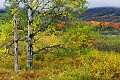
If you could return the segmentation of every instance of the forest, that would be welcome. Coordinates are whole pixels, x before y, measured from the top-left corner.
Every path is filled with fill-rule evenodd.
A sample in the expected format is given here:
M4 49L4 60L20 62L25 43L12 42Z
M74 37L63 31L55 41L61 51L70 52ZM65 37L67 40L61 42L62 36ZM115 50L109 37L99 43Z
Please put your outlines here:
M113 20L109 20L103 15L107 15L108 12L110 16L115 17L119 12L118 8L100 8L92 9L88 9L87 2L86 0L5 0L5 9L0 9L0 80L120 80L120 25L118 17ZM98 13L99 10L102 13ZM99 18L102 16L102 19Z
M100 21L113 22L119 23L120 21L120 8L116 7L97 7L95 8L90 8L86 10L83 14L79 15L78 14L78 18L81 18L86 21L95 20L96 21Z

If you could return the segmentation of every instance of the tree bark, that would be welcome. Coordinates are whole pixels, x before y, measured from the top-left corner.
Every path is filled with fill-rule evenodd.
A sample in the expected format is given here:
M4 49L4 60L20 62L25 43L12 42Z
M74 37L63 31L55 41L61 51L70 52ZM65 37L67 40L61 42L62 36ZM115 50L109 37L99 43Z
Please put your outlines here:
M15 16L14 17L14 47L15 45L14 52L15 50L14 59L14 66L15 72L18 72L18 41L17 28L17 20Z
M31 0L28 0L28 46L27 59L27 69L30 70L32 69L32 31L31 27L32 19L32 10L30 6Z

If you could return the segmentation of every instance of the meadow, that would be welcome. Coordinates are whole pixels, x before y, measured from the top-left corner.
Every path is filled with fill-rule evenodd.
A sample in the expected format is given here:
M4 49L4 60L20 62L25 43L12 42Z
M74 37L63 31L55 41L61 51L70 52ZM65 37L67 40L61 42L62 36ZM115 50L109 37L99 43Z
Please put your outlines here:
M68 24L64 22L60 23L55 26L57 30L54 35L48 36L48 34L40 35L34 37L36 40L39 36L39 40L37 40L34 44L35 49L33 50L37 51L40 47L44 50L42 50L36 54L33 55L33 70L27 71L26 68L26 59L27 59L25 51L26 49L26 42L20 41L19 42L20 47L19 48L19 53L21 53L18 58L19 66L19 71L18 73L14 72L14 61L13 63L14 58L13 53L14 53L13 49L10 49L11 53L2 53L0 56L0 79L3 80L119 80L120 78L120 58L119 60L120 54L120 36L114 35L115 36L106 35L102 35L98 33L99 31L94 35L89 35L95 32L91 30L93 25L86 24L86 22L80 22L73 23ZM54 47L51 46L55 45L59 45L57 44L62 44L62 45ZM69 25L75 26L70 28L66 27ZM58 32L64 29L64 33L60 33ZM43 49L46 46L50 46L46 48L48 49ZM80 25L76 27L76 24L76 23ZM78 33L76 32L81 31ZM87 36L89 37L84 37Z
M0 13L0 80L120 80L120 58L119 60L120 54L120 25L119 20L119 16L114 15L119 15L119 11L112 11L112 13L106 9L97 15L102 17L97 21L96 17L90 15L90 19L84 20L79 18L79 15L83 13L88 9L87 4L88 4L87 0L5 0L5 12ZM96 11L92 11L93 15L97 16ZM107 18L106 13L110 13L108 17L110 17L108 21ZM89 13L85 18L89 17ZM95 20L89 21L91 19L92 18Z
M25 67L26 63L26 57L22 55L23 56L19 56L19 71L18 73L14 72L14 67L13 58L14 60L13 56L7 55L5 55L1 56L0 61L0 79L3 80L39 80L99 80L119 80L120 78L120 58L119 60L120 55L119 53L111 52L103 52L95 50L92 50L92 51L85 55L80 55L75 58L69 57L57 57L57 58L53 55L52 54L40 55L34 55L34 58L33 63L34 61L33 67L34 69L30 71L26 71ZM44 56L44 58L40 58L40 56Z

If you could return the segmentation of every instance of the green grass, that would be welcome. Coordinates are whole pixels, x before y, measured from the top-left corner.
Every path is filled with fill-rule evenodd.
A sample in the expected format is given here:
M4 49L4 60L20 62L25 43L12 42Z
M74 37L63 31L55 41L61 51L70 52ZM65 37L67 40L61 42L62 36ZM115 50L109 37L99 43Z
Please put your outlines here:
M94 50L85 55L78 55L80 56L76 58L64 57L55 58L43 60L44 61L38 60L36 62L35 55L34 57L33 64L34 62L33 70L29 71L26 71L25 69L26 63L26 59L25 55L19 56L19 72L17 73L14 72L13 67L13 56L3 55L0 59L0 79L5 80L119 80L120 78L120 54L118 53L110 52L112 53L106 52L100 52L96 50ZM45 54L48 55L53 55L51 54ZM46 57L48 57L47 55Z

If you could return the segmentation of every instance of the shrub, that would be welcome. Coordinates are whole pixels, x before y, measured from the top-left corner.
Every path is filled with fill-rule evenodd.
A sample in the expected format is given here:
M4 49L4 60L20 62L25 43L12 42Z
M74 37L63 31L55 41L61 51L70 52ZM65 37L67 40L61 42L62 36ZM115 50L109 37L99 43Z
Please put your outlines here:
M91 50L93 46L93 42L95 41L96 37L98 34L98 33L94 31L94 27L86 24L86 23L82 21L78 22L79 21L74 21L73 23L73 21L69 23L71 25L69 26L64 26L66 27L65 30L63 34L64 40L66 39L66 44L63 45L67 48L68 48L72 47L70 48L74 50L74 51L79 50L81 50L79 51L83 54L87 53Z
M98 50L103 51L109 51L110 52L111 51L120 52L120 37L118 36L99 36L98 39L96 46L95 46Z
M99 80L109 80L120 79L120 66L119 68L120 62L120 58L119 60L120 54L113 52L99 52L95 50L94 51L90 51L88 54L84 55L80 55L80 56L76 58L64 57L60 57L52 59L47 59L43 61L39 60L37 62L34 58L34 65L33 63L34 70L28 71L27 72L24 68L24 63L25 63L24 59L25 59L24 55L21 55L22 56L18 59L23 60L20 62L21 70L18 71L20 72L16 74L13 70L13 68L10 68L11 64L8 64L11 62L12 62L13 58L12 56L8 58L8 57L6 58L6 56L3 56L3 59L1 59L0 68L0 79L15 80L50 80ZM7 68L5 68L4 64L6 64ZM4 59L6 59L6 60L4 63ZM8 62L6 61L9 61L9 63ZM23 58L21 57L23 56Z

